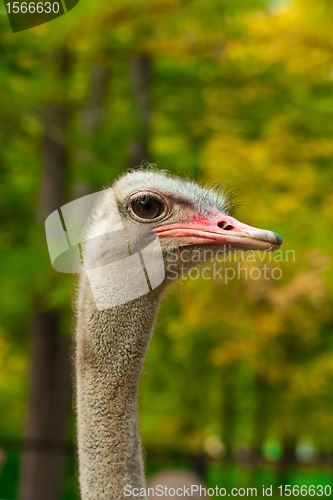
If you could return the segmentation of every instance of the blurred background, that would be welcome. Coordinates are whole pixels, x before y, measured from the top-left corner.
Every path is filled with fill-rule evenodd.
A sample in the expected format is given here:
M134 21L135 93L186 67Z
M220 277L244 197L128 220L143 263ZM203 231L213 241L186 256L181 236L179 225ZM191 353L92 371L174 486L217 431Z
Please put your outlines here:
M165 300L146 361L140 399L140 418L147 476L166 469L192 469L201 476L206 485L223 487L333 484L333 273L331 265L333 209L333 3L328 0L117 0L110 2L82 0L70 13L40 27L12 34L4 6L0 6L0 169L1 265L0 298L0 498L11 500L77 500L75 417L68 350L72 326L71 305L74 278L51 269L44 233L44 220L56 207L102 188L128 167L134 167L146 158L160 168L208 182L230 183L240 202L236 215L242 222L278 232L284 240L281 262L263 258L268 267L282 269L281 279L235 279L226 284L220 280L189 280ZM31 496L32 484L37 484L42 496ZM286 259L286 251L293 250L295 258Z

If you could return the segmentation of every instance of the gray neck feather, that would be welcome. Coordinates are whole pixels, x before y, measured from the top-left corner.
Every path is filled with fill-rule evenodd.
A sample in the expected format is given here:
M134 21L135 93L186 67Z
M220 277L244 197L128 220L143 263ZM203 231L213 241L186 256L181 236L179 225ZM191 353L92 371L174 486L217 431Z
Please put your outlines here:
M90 289L89 283L86 276L82 273L77 304L76 351L77 402L78 422L79 470L82 500L118 500L137 498L133 496L124 497L124 486L129 485L133 488L145 488L145 482L138 423L137 400L140 380L145 357L150 341L160 302L162 291L160 287L152 292L126 304L102 311L97 311Z

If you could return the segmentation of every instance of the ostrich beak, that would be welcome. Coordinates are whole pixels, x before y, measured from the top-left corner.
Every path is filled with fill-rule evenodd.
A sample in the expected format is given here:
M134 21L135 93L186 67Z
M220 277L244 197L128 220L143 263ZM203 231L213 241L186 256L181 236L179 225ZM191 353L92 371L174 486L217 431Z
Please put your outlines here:
M270 231L258 229L242 223L232 217L220 214L214 214L213 220L206 218L192 218L191 222L161 226L155 229L159 237L182 238L182 246L204 244L213 244L239 248L243 248L249 250L259 250L272 252L278 250L283 240L277 233Z

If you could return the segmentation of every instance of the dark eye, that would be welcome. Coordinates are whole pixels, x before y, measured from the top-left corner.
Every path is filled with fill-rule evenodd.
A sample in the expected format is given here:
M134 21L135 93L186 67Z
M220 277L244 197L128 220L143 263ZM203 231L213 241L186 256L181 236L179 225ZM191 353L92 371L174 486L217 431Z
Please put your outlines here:
M135 199L137 200L132 201L131 206L132 210L137 217L144 219L154 219L162 215L165 210L165 208L161 202L157 199L151 196L143 196L145 197Z

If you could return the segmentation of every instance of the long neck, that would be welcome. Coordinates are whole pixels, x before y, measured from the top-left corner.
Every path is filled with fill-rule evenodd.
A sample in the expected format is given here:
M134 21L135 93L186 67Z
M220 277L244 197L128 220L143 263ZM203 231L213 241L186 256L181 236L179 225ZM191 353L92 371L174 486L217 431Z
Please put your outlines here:
M82 274L77 305L76 360L78 429L79 468L82 500L118 500L138 498L124 495L126 484L131 488L145 488L145 482L138 423L137 397L144 360L150 341L160 302L161 292L156 290L124 305L102 311L97 310L93 300L87 278Z

